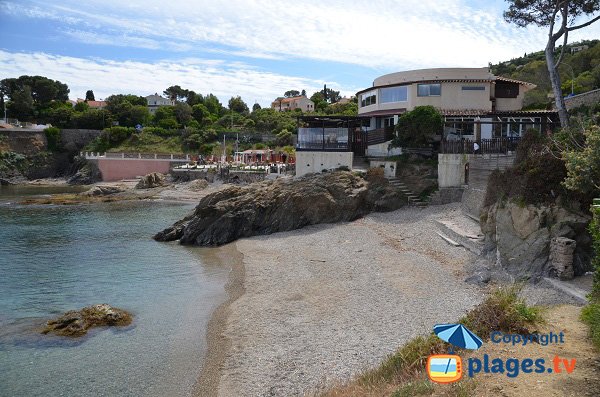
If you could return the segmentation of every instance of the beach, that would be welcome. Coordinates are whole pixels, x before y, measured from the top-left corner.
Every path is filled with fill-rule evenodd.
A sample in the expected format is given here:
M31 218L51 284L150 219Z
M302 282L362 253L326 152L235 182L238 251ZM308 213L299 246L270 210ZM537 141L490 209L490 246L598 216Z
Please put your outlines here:
M462 247L451 247L436 234L435 219L448 218L461 211L458 204L423 209L407 208L387 213L374 213L354 222L313 226L294 231L239 240L235 244L242 257L240 266L234 266L228 286L229 298L214 314L208 333L209 347L207 360L195 390L196 396L301 396L318 392L336 383L345 381L362 370L375 366L413 336L429 334L434 324L456 321L482 299L482 291L463 282L465 275L463 267L476 259L474 255Z

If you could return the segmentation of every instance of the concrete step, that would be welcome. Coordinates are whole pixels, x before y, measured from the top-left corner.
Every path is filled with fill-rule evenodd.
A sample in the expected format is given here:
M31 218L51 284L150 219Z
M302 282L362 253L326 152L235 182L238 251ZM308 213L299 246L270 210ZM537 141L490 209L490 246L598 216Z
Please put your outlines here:
M464 216L458 220L435 220L436 223L440 232L446 236L457 242L462 246L477 255L479 255L483 248L483 236L480 230L479 224L468 217Z

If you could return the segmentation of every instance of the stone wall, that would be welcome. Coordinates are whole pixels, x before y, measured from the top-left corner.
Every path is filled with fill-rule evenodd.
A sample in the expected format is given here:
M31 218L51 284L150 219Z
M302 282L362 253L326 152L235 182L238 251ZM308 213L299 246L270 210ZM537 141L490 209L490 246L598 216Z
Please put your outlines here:
M440 188L453 187L462 187L465 183L465 166L469 161L469 160L472 155L466 154L438 154L438 185Z
M567 109L570 110L578 107L584 105L588 106L598 104L600 101L600 88L595 90L591 91L573 96L574 97L565 98L565 104Z
M429 205L442 205L457 202L461 202L464 190L463 188L457 187L449 187L445 188L441 188L433 194L431 196L429 200Z
M79 152L87 145L96 138L101 135L102 131L100 130L78 129L62 129L61 132L61 144L67 151L72 152Z
M47 140L44 132L39 130L11 129L0 129L0 135L3 145L9 149L7 150L26 155L33 155L38 153L47 149Z

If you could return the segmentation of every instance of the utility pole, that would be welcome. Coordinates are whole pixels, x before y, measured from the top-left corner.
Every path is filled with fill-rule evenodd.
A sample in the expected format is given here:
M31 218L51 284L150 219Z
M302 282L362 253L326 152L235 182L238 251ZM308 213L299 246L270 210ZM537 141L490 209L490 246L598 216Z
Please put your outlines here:
M4 110L4 123L7 124L7 114L6 103L8 98L7 96L5 100L4 94L2 100L3 98Z

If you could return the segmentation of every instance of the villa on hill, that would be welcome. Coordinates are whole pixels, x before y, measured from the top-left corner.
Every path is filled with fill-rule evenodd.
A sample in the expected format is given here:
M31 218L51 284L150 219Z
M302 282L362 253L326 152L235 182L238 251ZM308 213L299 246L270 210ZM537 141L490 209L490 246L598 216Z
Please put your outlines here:
M271 104L271 108L277 111L292 111L298 109L302 110L302 112L310 112L314 111L314 102L309 99L306 96L302 95L300 96L290 97L288 98L280 97L274 100Z
M156 93L152 95L150 95L145 97L147 101L147 105L148 109L151 114L155 114L157 109L162 106L169 106L174 105L174 102L169 98L164 98Z

